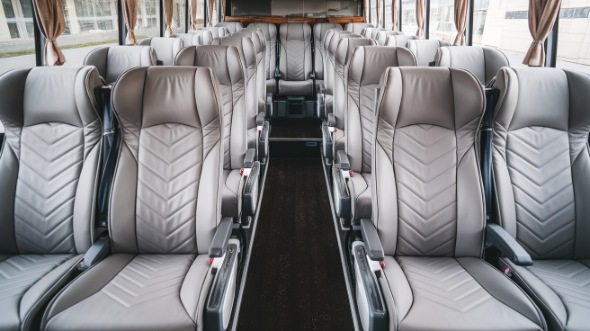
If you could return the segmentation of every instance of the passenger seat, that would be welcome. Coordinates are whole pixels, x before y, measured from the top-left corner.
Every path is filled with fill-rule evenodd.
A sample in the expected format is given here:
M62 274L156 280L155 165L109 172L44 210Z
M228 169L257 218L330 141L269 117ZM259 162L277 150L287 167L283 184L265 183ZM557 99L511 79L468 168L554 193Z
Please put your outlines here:
M500 90L499 103L494 112L493 173L496 208L496 222L504 229L498 234L510 237L515 245L504 251L504 255L500 260L500 268L512 274L512 278L535 300L544 313L551 330L587 330L590 326L590 212L588 200L590 193L590 151L588 145L588 137L590 129L590 77L586 74L558 69L542 68L512 68L506 67L499 70L494 86ZM512 257L520 255L517 261Z
M418 66L435 66L435 57L437 52L440 47L449 46L451 45L448 41L431 39L429 40L409 40L407 43L407 47L416 57Z
M271 23L252 23L248 25L248 28L253 28L260 29L265 37L266 43L266 54L265 58L266 68L266 92L274 94L276 93L276 84L275 73L277 66L277 59L276 55L277 51L277 30L275 25Z
M233 224L230 218L221 218L221 183L223 174L222 103L217 83L210 69L193 67L145 67L132 69L123 74L113 92L114 109L122 124L123 140L118 157L110 203L109 231L113 254L77 278L53 299L43 318L42 330L162 330L172 328L186 330L222 330L228 327L235 295L240 241L231 237Z
M535 330L547 330L547 326L539 309L523 290L518 287L504 274L481 259L484 241L485 215L484 197L479 168L477 135L485 104L484 92L481 85L473 75L464 70L449 68L403 68L387 68L383 76L372 143L374 153L372 161L373 209L371 219L362 219L355 228L356 235L362 238L351 245L357 304L361 324L364 330Z
M436 66L439 66L465 69L473 73L484 86L488 86L492 84L498 70L502 67L509 66L509 62L506 56L500 51L496 49L488 47L468 46L450 46L446 47L440 47L437 52L435 59Z
M220 22L216 24L216 27L222 27L226 28L229 32L231 34L238 32L244 28L240 22Z
M347 23L345 26L344 30L348 31L354 34L357 34L362 35L364 29L369 28L374 28L373 24L367 23Z
M230 34L230 32L224 27L219 26L215 27L208 27L204 29L207 30L211 32L212 34L213 39L217 39L222 38Z
M385 46L401 47L408 48L408 42L412 40L418 40L419 38L415 36L411 35L406 35L390 34L392 35L388 35L386 41Z
M325 75L324 70L326 58L326 49L324 43L325 37L329 30L333 29L337 31L341 31L342 29L341 25L336 23L316 23L313 28L314 42L314 69L316 86L316 90L320 92L320 86L324 85L324 81Z
M280 39L279 62L279 69L280 77L278 81L278 94L282 96L313 96L313 79L312 74L313 70L311 52L311 27L306 23L285 23L280 25L279 31Z
M155 51L157 59L161 61L163 65L173 65L177 53L184 47L184 41L180 38L173 38L155 37L141 40L137 45L144 46L150 46Z
M403 33L399 31L389 31L381 30L383 31L378 31L375 39L376 39L378 45L381 46L385 46L387 42L387 37L391 35L403 35Z
M92 263L92 256L83 256L99 236L96 226L95 210L102 139L101 125L95 91L101 84L99 73L94 67L40 67L10 71L0 76L0 119L6 127L6 137L0 156L0 228L0 330L38 330L42 310L52 297L73 277ZM82 263L85 257L87 265Z
M119 77L126 71L134 67L153 66L157 65L158 59L154 50L149 46L108 46L95 49L89 52L84 59L84 65L91 65L96 67L100 75L107 84L114 84Z

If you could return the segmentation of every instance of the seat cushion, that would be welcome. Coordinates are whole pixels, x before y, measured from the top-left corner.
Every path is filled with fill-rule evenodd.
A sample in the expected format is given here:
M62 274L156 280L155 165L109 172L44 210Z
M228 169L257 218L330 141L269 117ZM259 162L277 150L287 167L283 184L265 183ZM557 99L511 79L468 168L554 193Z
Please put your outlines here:
M351 206L352 217L353 219L370 218L372 209L371 200L371 191L370 187L371 179L371 174L363 173L354 173L350 179L348 185L352 200Z
M311 96L313 91L313 80L309 79L310 80L298 81L291 81L279 80L278 85L278 89L279 95L284 96Z
M224 175L222 193L222 217L231 217L236 218L240 216L241 206L241 192L243 188L243 183L242 176L239 169L232 170L224 170Z
M384 276L380 280L390 315L390 330L409 330L545 330L543 318L539 310L523 291L496 269L478 258L466 257L462 258L442 257L397 257L385 256Z
M30 328L34 316L67 281L77 263L80 261L81 256L62 254L58 255L18 255L6 258L0 264L0 330L17 330Z
M524 267L515 265L504 258L502 262L512 267L514 280L534 299L545 314L550 330L587 330L590 326L590 260L535 260L533 265Z
M210 282L208 256L187 254L151 255L114 254L99 263L74 281L57 296L46 313L44 323L46 330L162 330L166 329L183 330L203 329L202 308Z

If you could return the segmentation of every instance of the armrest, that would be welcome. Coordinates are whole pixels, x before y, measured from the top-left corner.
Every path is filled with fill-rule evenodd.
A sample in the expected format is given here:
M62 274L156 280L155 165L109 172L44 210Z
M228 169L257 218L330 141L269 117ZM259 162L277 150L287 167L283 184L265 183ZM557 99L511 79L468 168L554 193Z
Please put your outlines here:
M341 150L338 150L336 153L336 163L338 163L341 170L346 171L350 170L350 162L347 155L345 151Z
M263 126L265 121L265 116L266 118L265 112L259 112L256 117L256 123L258 127L259 130L261 130L261 126Z
M371 260L378 261L384 261L384 254L381 242L376 229L373 223L370 219L361 219L360 226L361 230L361 234L367 250L367 254Z
M345 177L348 173L348 171L342 171L334 164L332 167L332 173L334 204L334 208L336 213L339 218L348 219L351 217L351 198L349 190L347 184L347 177Z
M243 164L245 168L251 168L255 160L256 152L255 148L249 148L246 153L245 156L244 160L244 164Z
M219 270L215 271L215 276L206 303L204 323L204 330L215 331L222 331L228 328L235 299L238 277L237 279L239 261L238 256L240 252L240 242L235 239L230 239L228 244L227 251L222 260Z
M221 221L217 228L216 232L209 248L209 256L213 258L217 258L222 257L225 253L227 246L229 240L232 232L233 223L233 219L230 217L224 217Z
M489 223L486 227L486 240L492 244L504 255L509 259L518 265L532 265L533 263L531 257L523 248L507 231L497 224Z
M264 163L268 155L268 140L270 132L270 125L268 121L265 121L259 134L258 139L258 160L263 163Z
M327 123L328 127L332 127L332 128L336 126L336 119L334 114L332 113L331 113L327 115Z
M331 161L333 157L332 152L333 146L331 133L327 123L323 122L321 127L322 133L322 144L323 154L325 158Z
M243 215L248 216L252 216L255 214L258 201L259 182L260 172L260 162L256 161L252 165L250 173L245 183L242 195L242 201Z
M321 119L325 117L326 116L325 107L325 95L323 90L321 90L317 93L316 100L316 116Z
M88 250L85 254L77 268L82 271L86 270L93 266L99 262L107 256L110 252L110 240L108 236L104 235L94 242L92 246Z
M370 331L379 331L388 329L387 308L376 275L371 266L371 261L367 259L367 255L364 244L356 240L352 245L353 265L355 277L356 297L356 301L359 314L359 320L363 330Z
M271 93L267 93L266 96L266 116L267 118L271 118L273 116L274 110L274 101L273 94Z

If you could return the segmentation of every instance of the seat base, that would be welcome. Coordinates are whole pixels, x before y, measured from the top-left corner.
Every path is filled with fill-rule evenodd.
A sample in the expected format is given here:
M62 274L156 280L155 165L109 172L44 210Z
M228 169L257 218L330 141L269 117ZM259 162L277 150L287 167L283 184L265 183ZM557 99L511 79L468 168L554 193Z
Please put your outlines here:
M313 96L313 80L310 79L302 81L292 81L278 80L278 94L281 96L304 96L309 97Z

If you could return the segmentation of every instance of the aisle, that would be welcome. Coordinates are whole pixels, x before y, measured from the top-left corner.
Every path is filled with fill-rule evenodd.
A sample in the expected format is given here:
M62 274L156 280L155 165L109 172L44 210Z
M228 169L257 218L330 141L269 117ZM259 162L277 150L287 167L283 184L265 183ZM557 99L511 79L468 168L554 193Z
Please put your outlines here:
M345 331L353 329L353 325L330 207L328 196L320 159L272 159L269 165L264 194L243 298L237 327L237 331L262 330L332 330Z

